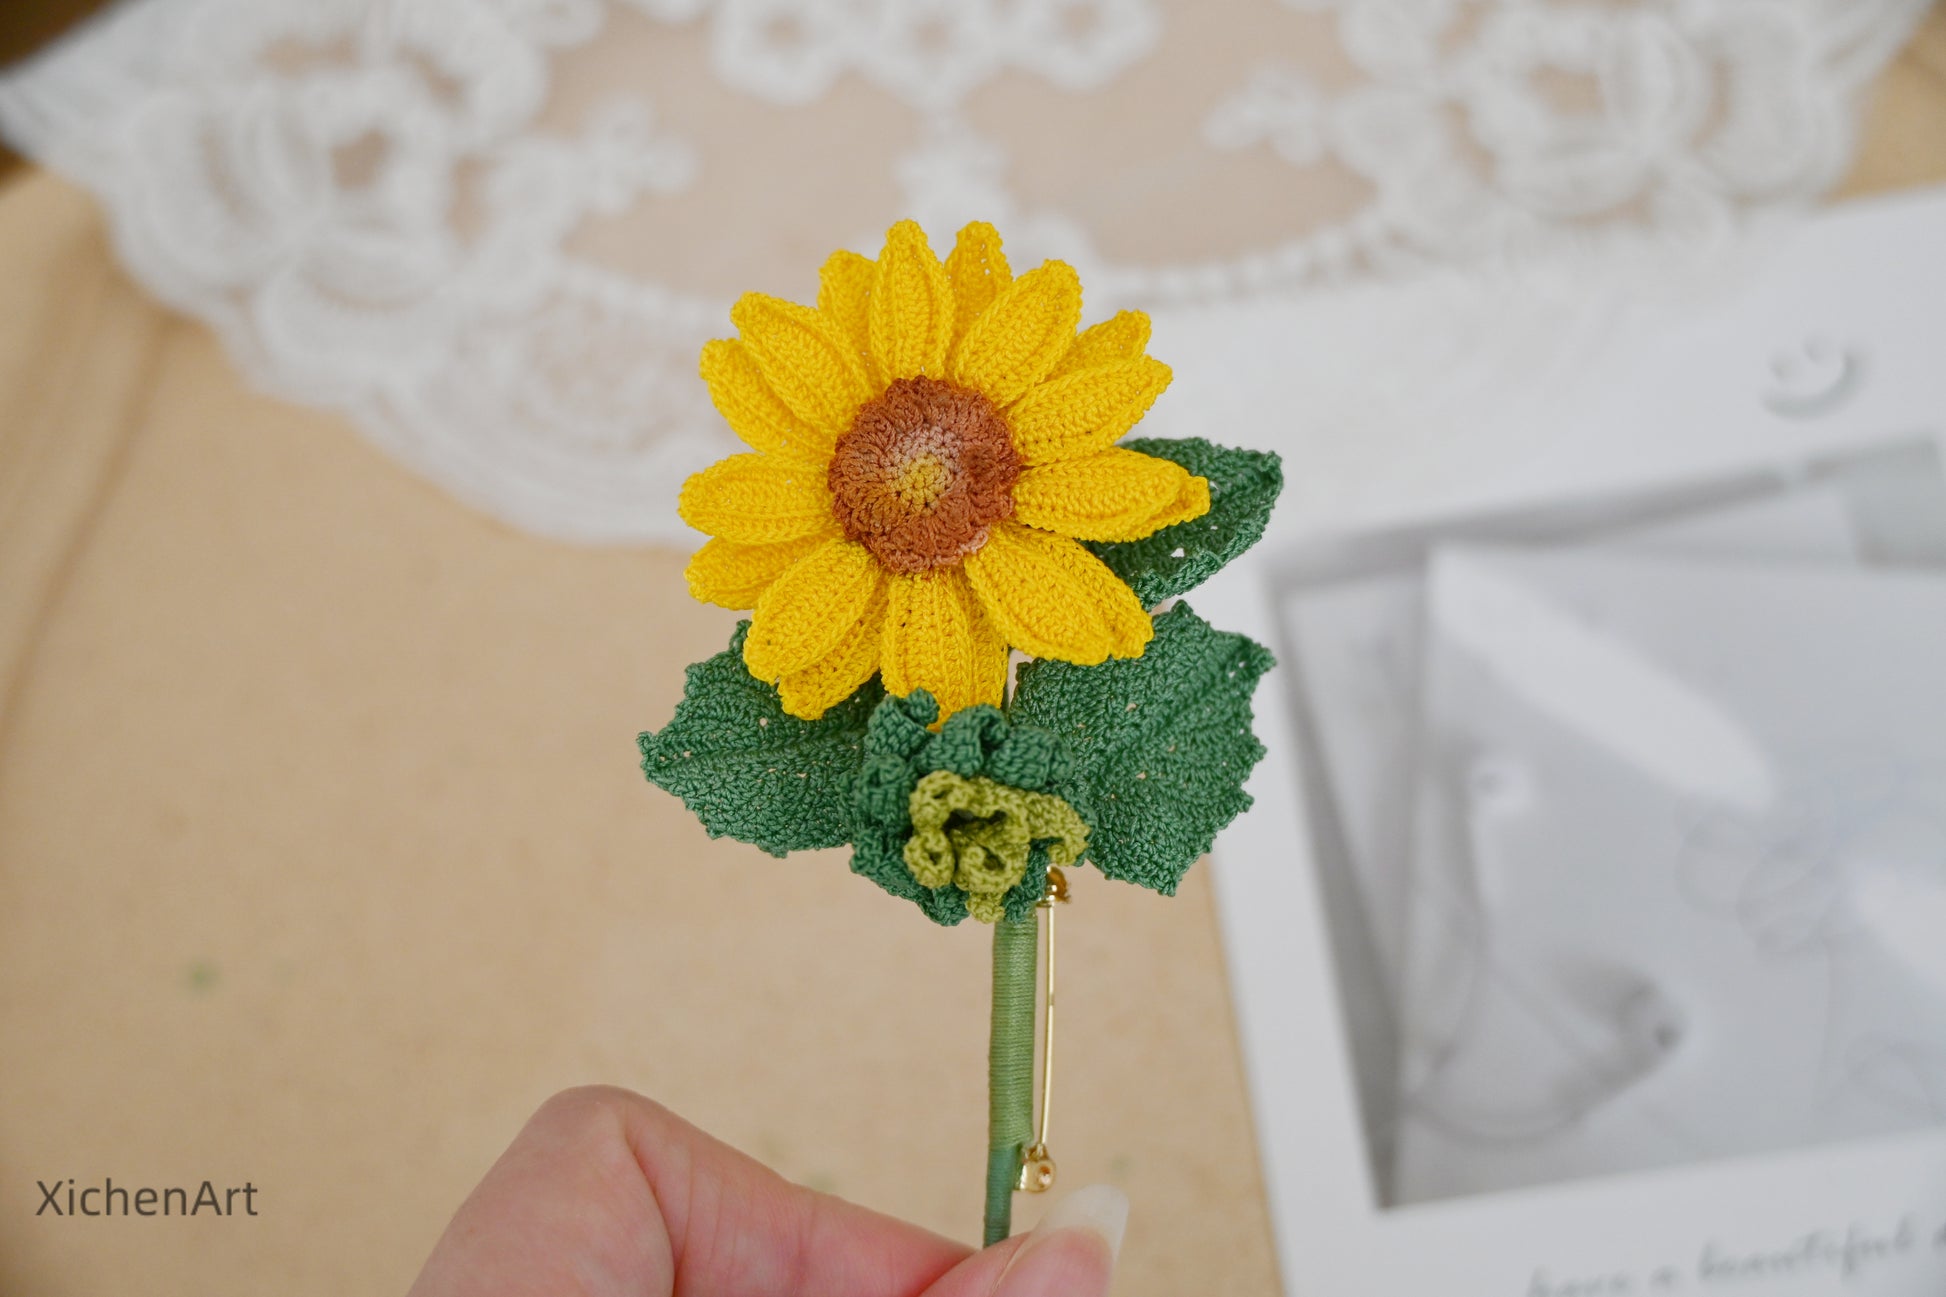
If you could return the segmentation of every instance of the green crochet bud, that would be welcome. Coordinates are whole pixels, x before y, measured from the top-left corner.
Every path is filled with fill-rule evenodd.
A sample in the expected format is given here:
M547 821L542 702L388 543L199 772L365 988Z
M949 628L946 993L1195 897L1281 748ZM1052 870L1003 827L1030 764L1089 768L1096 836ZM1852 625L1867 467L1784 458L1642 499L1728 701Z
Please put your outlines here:
M914 879L926 889L956 885L964 893L968 913L977 920L993 924L1005 915L1005 896L1025 879L1034 846L1045 848L1048 864L1071 867L1086 850L1088 827L1062 798L1004 785L986 777L965 778L946 769L923 776L911 793L908 807L914 832L903 848L903 858Z
M853 870L896 896L914 901L935 922L951 925L971 915L987 922L1028 917L1041 896L1049 863L1074 864L1086 844L1086 822L1052 788L1068 777L1073 764L1060 739L1043 729L1012 724L997 708L975 705L954 714L932 731L938 707L923 689L908 697L886 696L870 718L853 806ZM930 848L909 846L922 824L922 803ZM935 807L917 791L923 784L945 800ZM973 786L996 791L968 792Z

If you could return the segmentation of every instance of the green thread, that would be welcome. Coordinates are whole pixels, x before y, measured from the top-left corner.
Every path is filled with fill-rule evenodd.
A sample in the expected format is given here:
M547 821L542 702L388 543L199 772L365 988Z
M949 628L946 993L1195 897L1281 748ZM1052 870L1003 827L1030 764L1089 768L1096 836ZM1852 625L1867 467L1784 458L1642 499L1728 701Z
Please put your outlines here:
M984 777L966 779L947 769L923 776L909 796L913 835L903 847L903 859L917 882L930 889L956 884L965 895L968 913L978 921L994 923L1004 916L1004 897L1025 878L1036 842L1046 846L1048 864L1071 867L1086 848L1088 828L1068 803L1052 795L1007 786Z
M1181 603L1154 618L1155 636L1140 658L1084 667L1044 659L1022 666L1010 712L1016 723L1037 725L1058 734L1074 762L1073 778L1058 791L1090 825L1088 856L1105 875L1173 895L1185 871L1209 849L1217 832L1252 803L1242 784L1265 750L1252 731L1251 699L1257 680L1275 663L1269 652L1244 636L1215 630Z
M640 737L645 775L685 801L712 836L735 836L773 854L852 843L852 869L944 924L1027 917L1041 897L1049 864L1091 859L1105 875L1171 894L1220 829L1251 803L1241 785L1264 750L1251 731L1251 694L1272 657L1246 637L1215 631L1182 604L1155 617L1155 637L1141 657L1086 667L1046 660L1023 665L1008 713L984 705L963 709L933 732L938 709L929 695L887 696L875 679L816 722L784 714L775 688L751 677L741 661L742 623L726 651L689 667L685 696L668 726ZM943 816L915 840L915 794L923 780L944 772L962 782L935 780L930 789L950 789Z
M1170 894L1222 827L1251 804L1242 783L1264 750L1251 731L1253 686L1273 662L1269 652L1242 636L1217 632L1180 604L1155 618L1155 637L1141 657L1088 667L1044 660L1021 667L1008 711L980 705L955 713L934 731L938 706L925 691L889 697L876 677L816 722L787 715L774 687L750 676L741 656L750 622L740 623L726 651L688 668L684 697L667 727L639 735L644 775L683 800L712 836L735 836L773 854L853 843L852 869L947 926L971 916L994 924L984 1242L990 1246L1011 1234L1012 1200L1031 1130L1039 903L1050 863L1068 866L1087 854L1104 874ZM1198 585L1261 537L1283 480L1275 454L1223 448L1199 439L1139 439L1125 448L1171 460L1210 482L1211 511L1135 542L1087 545L1151 607Z
M1201 583L1260 539L1283 483L1281 461L1275 453L1226 448L1199 438L1172 439L1140 438L1119 443L1126 449L1174 462L1210 483L1211 509L1200 517L1166 527L1141 540L1125 542L1088 542L1087 547L1132 588L1144 605L1152 607Z
M921 883L907 863L906 846L913 834L912 795L921 780L941 770L968 780L980 778L1032 793L1049 792L1070 777L1073 765L1059 740L1044 730L1012 723L996 708L976 705L953 714L936 733L929 728L937 718L937 706L929 694L920 689L907 697L887 695L868 721L853 807L852 870L895 896L915 902L928 917L943 925L955 925L969 916L969 893L951 878L938 887ZM1005 914L1015 919L1029 916L1043 894L1054 834L1032 839L1024 874L1005 892L1000 904Z
M992 1007L989 1055L989 1146L986 1183L983 1245L989 1246L1010 1236L1012 1199L1021 1166L1022 1151L1032 1136L1032 1085L1038 933L1038 918L1031 909L1027 918L1005 917L995 924L993 944Z
M838 846L852 839L851 807L869 719L883 692L876 678L815 722L784 713L776 688L752 677L742 659L742 647L750 622L740 622L727 650L687 668L685 696L663 730L639 735L643 771L649 780L682 799L713 837L731 836L780 857L790 851Z

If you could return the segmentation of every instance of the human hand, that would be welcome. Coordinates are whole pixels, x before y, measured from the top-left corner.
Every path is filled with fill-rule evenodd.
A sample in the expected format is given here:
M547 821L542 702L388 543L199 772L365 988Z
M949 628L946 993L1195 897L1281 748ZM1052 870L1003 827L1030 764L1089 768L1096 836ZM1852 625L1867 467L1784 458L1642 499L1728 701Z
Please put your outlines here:
M407 1297L1055 1297L1106 1297L1127 1211L1126 1197L1105 1185L1079 1190L1057 1203L1037 1230L977 1252L912 1225L794 1184L639 1095L616 1088L595 1087L566 1091L544 1104L458 1210Z

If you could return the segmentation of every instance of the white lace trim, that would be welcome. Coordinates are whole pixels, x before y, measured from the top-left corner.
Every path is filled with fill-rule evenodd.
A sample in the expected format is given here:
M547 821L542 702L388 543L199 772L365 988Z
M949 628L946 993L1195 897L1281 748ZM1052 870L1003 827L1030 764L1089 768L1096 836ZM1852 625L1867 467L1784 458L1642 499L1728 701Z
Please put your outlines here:
M348 411L376 442L468 500L524 528L586 541L690 540L673 513L675 484L730 445L693 371L700 342L724 331L732 283L699 295L570 249L590 222L622 222L652 242L667 202L705 187L735 140L705 144L659 119L658 87L612 77L564 129L555 110L568 60L631 23L704 36L717 91L818 113L860 84L909 121L917 143L879 159L900 204L939 235L976 216L1001 222L1022 261L1058 254L1078 265L1095 310L1127 305L1247 314L1249 300L1430 268L1491 267L1709 245L1750 215L1814 197L1843 170L1858 90L1902 41L1926 0L1673 0L1620 7L1509 0L1280 0L1320 34L1313 46L1262 49L1238 23L1232 92L1169 100L1201 159L1131 162L1131 184L1157 166L1182 185L1222 158L1355 182L1365 194L1351 214L1294 214L1280 237L1175 264L1137 264L1102 253L1084 212L1102 205L1091 193L1062 208L1023 199L1009 183L1010 146L979 125L981 100L1019 78L1067 96L1109 96L1135 69L1168 64L1223 24L1200 8L1166 12L1157 0L136 0L0 83L0 126L15 143L100 195L129 268L166 301L212 324L253 380L274 393ZM1211 329L1176 327L1178 372L1208 388L1231 360L1197 341L1235 334L1236 314ZM1381 352L1335 357L1334 372L1409 384L1420 359ZM1357 71L1348 88L1328 90L1331 62Z

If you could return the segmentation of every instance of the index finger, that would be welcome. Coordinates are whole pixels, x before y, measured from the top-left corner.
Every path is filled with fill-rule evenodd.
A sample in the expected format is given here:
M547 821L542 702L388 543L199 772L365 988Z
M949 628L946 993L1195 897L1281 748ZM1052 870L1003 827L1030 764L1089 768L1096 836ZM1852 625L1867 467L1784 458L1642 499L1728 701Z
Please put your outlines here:
M971 1253L970 1249L915 1226L791 1183L644 1097L616 1088L593 1087L562 1092L543 1105L458 1210L408 1297L530 1297L541 1293L588 1294L592 1297L913 1297Z

